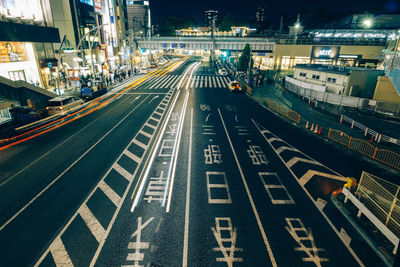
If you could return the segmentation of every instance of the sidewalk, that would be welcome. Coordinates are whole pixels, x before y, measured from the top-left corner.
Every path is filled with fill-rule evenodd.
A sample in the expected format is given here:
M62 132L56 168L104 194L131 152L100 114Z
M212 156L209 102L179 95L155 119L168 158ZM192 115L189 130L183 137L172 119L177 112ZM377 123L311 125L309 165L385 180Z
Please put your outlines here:
M336 106L328 104L322 104L313 102L309 104L306 99L304 100L296 95L287 91L282 87L272 82L264 82L263 87L253 88L253 92L252 97L261 104L265 104L265 98L267 98L282 106L295 111L300 114L301 118L300 125L304 129L308 120L310 128L312 124L318 124L319 127L322 127L322 135L327 135L330 128L341 131L354 138L358 138L370 142L370 136L366 137L360 129L356 128L351 129L351 125L348 122L340 124L340 116L343 114L363 124L367 127L380 133L395 138L400 139L400 122L383 120L369 116L363 115L356 111L345 109L340 109ZM384 148L399 153L400 147L391 143L381 142L379 144L374 141L371 144L380 148Z

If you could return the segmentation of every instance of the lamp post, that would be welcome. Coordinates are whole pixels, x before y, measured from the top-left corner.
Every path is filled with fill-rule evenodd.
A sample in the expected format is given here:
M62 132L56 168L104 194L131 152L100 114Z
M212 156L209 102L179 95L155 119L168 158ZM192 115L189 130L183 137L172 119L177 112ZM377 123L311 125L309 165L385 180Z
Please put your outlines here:
M368 18L364 20L363 23L363 30L362 39L366 39L365 38L366 29L367 29L371 28L372 24L372 19L370 18Z

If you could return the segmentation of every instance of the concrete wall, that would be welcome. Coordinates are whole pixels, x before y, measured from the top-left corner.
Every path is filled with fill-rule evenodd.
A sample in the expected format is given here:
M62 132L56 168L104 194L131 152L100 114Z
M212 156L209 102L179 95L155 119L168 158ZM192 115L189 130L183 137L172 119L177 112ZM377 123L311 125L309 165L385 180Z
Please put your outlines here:
M70 4L69 0L50 0L51 9L53 18L54 27L59 28L60 38L61 42L65 34L70 42L74 48L76 43L72 18ZM58 50L60 43L54 44L54 48Z
M389 77L385 76L379 76L377 80L377 82L375 90L373 97L374 100L385 101L400 103L400 96L394 86Z
M343 90L343 84L345 83L346 87L347 87L349 76L336 73L320 72L322 71L312 70L306 69L296 68L294 72L294 77L298 80L313 84L324 86L327 88L327 92L338 94ZM335 83L330 82L326 82L328 77L337 79ZM313 79L312 80L312 75L318 75L320 76L319 80ZM300 72L305 73L306 73L306 77L299 76Z
M358 97L371 99L373 96L377 81L377 77L384 74L384 71L372 70L351 70L351 72L348 87L348 91L346 95Z

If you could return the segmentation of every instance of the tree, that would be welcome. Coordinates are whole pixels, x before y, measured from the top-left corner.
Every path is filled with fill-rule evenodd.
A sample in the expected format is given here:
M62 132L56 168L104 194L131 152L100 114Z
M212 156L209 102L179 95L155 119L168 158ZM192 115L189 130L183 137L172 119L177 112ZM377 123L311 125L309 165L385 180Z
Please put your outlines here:
M220 31L231 31L231 27L233 26L237 26L234 18L231 12L228 12L224 17L218 27Z
M162 36L175 36L175 30L177 30L185 28L193 27L195 26L195 22L193 18L187 17L181 17L171 16L163 19L160 24L158 28L159 30L159 34Z
M246 44L239 59L238 66L238 70L241 71L246 71L248 68L249 62L251 57L250 52L250 45L248 44ZM251 61L251 65L252 65L253 61ZM251 67L253 66L249 66Z

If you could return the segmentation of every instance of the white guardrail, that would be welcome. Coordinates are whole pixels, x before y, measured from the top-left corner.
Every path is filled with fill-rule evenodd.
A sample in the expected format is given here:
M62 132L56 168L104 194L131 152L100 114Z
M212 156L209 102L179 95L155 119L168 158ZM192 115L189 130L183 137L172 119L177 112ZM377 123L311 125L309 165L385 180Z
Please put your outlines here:
M344 203L345 203L349 200L357 207L359 211L357 216L360 217L363 213L376 227L394 246L393 254L396 254L399 244L400 239L383 223L367 208L365 207L363 203L358 200L346 187L343 187L342 193L346 196L345 197Z
M340 122L344 121L349 123L350 125L351 123L351 128L352 128L356 127L362 131L363 131L365 136L369 135L373 136L376 142L380 143L381 141L391 143L398 145L400 145L400 139L393 138L379 133L376 131L371 129L360 123L345 115L341 115Z

